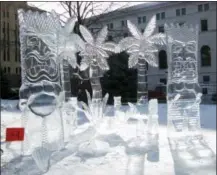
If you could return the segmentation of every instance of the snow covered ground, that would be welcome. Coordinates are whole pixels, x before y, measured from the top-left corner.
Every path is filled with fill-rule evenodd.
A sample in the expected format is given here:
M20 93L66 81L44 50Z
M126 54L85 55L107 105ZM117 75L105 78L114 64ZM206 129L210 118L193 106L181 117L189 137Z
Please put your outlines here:
M120 137L115 133L100 137L97 139L103 141L104 145L101 149L99 154L93 154L94 150L91 153L87 154L86 150L78 152L78 149L74 143L79 141L79 136L68 138L69 142L66 146L66 149L52 155L50 170L44 174L49 175L108 175L112 174L116 175L131 175L128 170L130 157L125 153L126 145L126 140L135 136L135 124L129 124L124 128L119 128ZM190 158L182 157L187 154L181 150L171 148L168 141L166 129L167 119L167 108L166 104L159 104L159 122L160 126L159 147L159 162L151 162L147 160L147 154L144 161L144 175L182 175L205 174L207 175L216 174L216 169L215 159L208 155L213 153L216 154L216 105L200 105L201 119L201 124L204 137L209 147L205 146L201 146L199 149L205 152L205 157L197 156ZM37 175L42 174L35 164L32 158L26 158L21 161L19 157L10 161L7 167L2 168L2 174L15 175L13 174L28 175ZM1 124L5 125L5 127L21 127L21 112L16 109L17 101L2 100L0 104L7 106L6 110L1 111ZM4 151L9 153L14 152L13 156L19 154L21 143L12 143L9 149ZM87 128L88 126L87 120L83 114L79 113L79 128ZM110 111L107 115L111 117L113 114L113 109L110 105ZM36 124L32 124L34 131L39 132ZM122 106L123 111L127 110L128 106ZM8 161L13 158L8 156ZM194 153L194 155L199 154L199 152ZM91 132L88 131L87 137ZM139 174L134 174L135 175L141 175Z

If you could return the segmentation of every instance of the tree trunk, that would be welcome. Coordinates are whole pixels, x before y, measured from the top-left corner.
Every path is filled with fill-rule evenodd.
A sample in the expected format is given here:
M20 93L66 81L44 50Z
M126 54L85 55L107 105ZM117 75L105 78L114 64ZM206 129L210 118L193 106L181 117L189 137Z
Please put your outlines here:
M148 92L147 75L147 69L146 64L147 64L145 60L140 58L139 59L138 63L137 76L138 80L137 81L138 85L137 83L137 103L140 104L147 104L148 100Z
M70 78L69 65L68 61L64 59L63 62L63 88L65 95L65 101L68 101L70 99L71 95L71 87Z
M90 72L92 71L92 77L90 74L91 78L90 76L90 81L92 89L92 99L102 99L102 90L100 80L100 74L98 65L91 65L90 69L93 69Z

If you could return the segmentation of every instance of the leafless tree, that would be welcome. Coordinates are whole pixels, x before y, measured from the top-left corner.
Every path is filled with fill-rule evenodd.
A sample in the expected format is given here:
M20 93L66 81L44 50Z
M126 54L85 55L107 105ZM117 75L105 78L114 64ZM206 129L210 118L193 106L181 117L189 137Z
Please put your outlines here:
M81 24L87 27L87 28L91 26L92 24L96 24L101 25L99 22L99 21L104 15L106 13L110 12L111 10L113 11L117 11L124 8L128 6L129 3L111 2L98 2L90 1L86 2L82 1L61 1L60 3L65 10L67 12L63 14L63 15L71 17L75 16L77 19L77 24ZM100 26L99 29L100 30L103 26Z

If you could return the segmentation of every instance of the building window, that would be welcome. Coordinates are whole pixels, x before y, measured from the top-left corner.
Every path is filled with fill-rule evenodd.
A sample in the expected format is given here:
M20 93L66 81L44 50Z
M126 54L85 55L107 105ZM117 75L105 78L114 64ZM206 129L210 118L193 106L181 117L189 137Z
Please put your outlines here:
M180 9L176 9L176 16L180 16Z
M108 37L108 41L113 41L113 38L110 34Z
M198 5L198 12L207 11L209 10L209 3L205 3L207 4L202 4Z
M162 83L166 85L167 83L167 79L165 78L161 78L160 81L160 83Z
M183 8L181 9L182 15L186 15L186 8Z
M165 19L165 12L162 12L161 15L161 19Z
M107 24L107 28L109 29L113 29L113 23L109 23L111 24Z
M161 50L159 53L158 58L159 56L159 69L167 69L167 55L165 50Z
M124 27L125 25L125 23L122 19L121 24L121 26Z
M138 17L138 24L142 23L141 22L141 17Z
M205 83L209 83L210 81L210 76L203 76L203 82Z
M207 3L208 4L204 4L204 11L208 11L209 9L209 4Z
M164 26L159 26L158 29L159 34L160 33L164 33Z
M162 13L157 13L156 15L156 19L158 19L156 20L165 19L165 12L160 12Z
M201 31L208 31L208 22L205 18L204 20L201 20Z
M110 23L110 29L113 29L113 23Z
M16 74L18 74L18 68L16 68Z
M9 66L8 68L8 72L9 74L11 70Z
M9 11L7 11L7 16L9 19Z
M207 94L208 92L207 93L207 88L202 88L202 92L203 94Z
M201 53L201 66L211 66L211 54L210 47L206 45L204 46L202 46L200 51Z
M146 23L146 16L143 16L143 23Z
M200 3L200 5L198 5L198 12L202 12L203 11L203 7Z
M156 19L159 20L160 20L160 13L157 13L156 15Z

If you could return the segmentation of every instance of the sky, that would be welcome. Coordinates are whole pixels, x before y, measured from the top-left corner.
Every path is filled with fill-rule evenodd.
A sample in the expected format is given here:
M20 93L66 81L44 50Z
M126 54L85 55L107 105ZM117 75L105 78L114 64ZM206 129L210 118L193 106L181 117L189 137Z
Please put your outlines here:
M55 10L58 14L62 14L61 17L61 18L64 22L69 17L65 10L60 3L61 2L55 1L57 2L49 1L51 2L46 1L42 2L38 2L28 1L28 5L37 7L39 8L50 12L51 10ZM120 7L126 6L127 7L140 4L145 3L144 1L139 1L141 2L114 2L114 4L110 10L111 11L116 9ZM111 2L98 2L102 4L102 8L107 9L105 8L109 8L108 7Z

